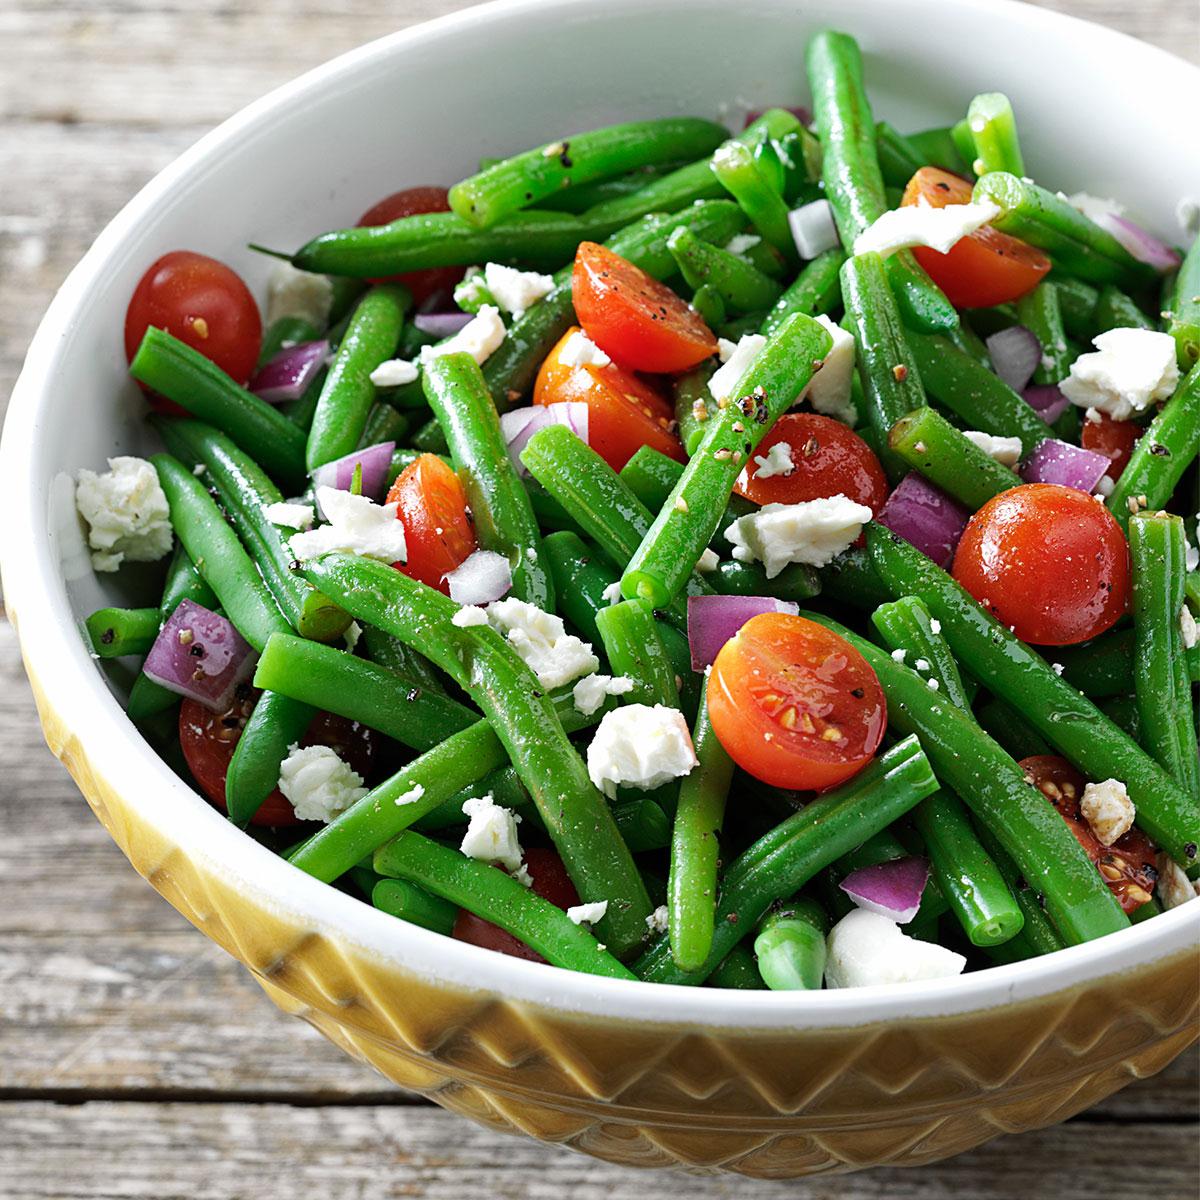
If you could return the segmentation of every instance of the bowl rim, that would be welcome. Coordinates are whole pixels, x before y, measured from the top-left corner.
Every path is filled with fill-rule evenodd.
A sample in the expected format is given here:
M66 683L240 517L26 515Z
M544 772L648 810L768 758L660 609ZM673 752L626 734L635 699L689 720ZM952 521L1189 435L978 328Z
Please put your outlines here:
M74 624L58 562L51 557L45 506L41 503L28 449L39 437L40 415L52 396L47 382L69 350L69 334L89 289L141 218L224 150L256 135L299 100L311 101L367 67L479 26L595 6L593 0L494 0L377 39L322 64L247 105L208 133L149 181L113 218L65 280L41 321L12 394L0 449L0 499L7 514L0 557L5 599L39 703L66 730L91 771L170 844L236 885L249 901L376 961L464 991L617 1021L746 1029L854 1026L978 1011L1053 993L1134 968L1141 963L1184 953L1200 941L1200 904L1183 906L1149 922L1042 958L982 970L947 980L802 993L691 988L583 975L490 952L404 923L299 871L229 823L170 769L136 730L108 689L79 637L61 635ZM1200 83L1200 70L1163 50L1107 28L1013 0L959 0L959 7L1017 22L1033 33L1087 39L1102 49L1145 58L1158 70ZM606 11L638 13L639 0L607 0ZM692 0L655 0L656 6L696 12Z

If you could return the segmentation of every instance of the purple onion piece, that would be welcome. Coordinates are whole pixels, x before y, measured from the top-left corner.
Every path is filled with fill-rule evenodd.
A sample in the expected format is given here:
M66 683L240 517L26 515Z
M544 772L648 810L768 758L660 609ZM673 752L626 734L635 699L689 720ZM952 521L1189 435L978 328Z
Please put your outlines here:
M589 433L587 404L579 401L559 402L548 405L535 405L509 411L501 415L501 428L510 456L520 476L524 477L529 473L520 459L520 455L529 439L541 429L556 424L565 425L587 444Z
M1051 438L1041 443L1033 452L1021 470L1022 476L1027 483L1053 484L1093 493L1110 466L1110 459L1102 454Z
M1057 385L1033 385L1022 390L1022 396L1049 425L1058 419L1070 404L1069 400Z
M253 650L228 619L188 599L183 599L164 625L144 661L143 668L146 676L170 691L195 700L218 712L229 709L237 685L251 674L256 657Z
M701 672L714 661L720 649L751 618L763 613L782 612L796 614L800 611L797 604L769 597L733 595L699 595L689 597L687 603L687 629L693 669Z
M918 472L910 472L893 491L875 519L913 545L938 565L944 567L949 563L970 515L969 511L926 480Z
M929 875L929 862L923 857L911 856L861 868L846 876L839 886L857 906L876 913L901 924L911 921L917 914Z
M312 474L314 489L328 487L344 491L351 490L356 465L362 464L362 483L361 494L377 502L382 499L386 486L395 444L389 441L363 448L317 468Z
M1020 392L1028 385L1041 360L1042 348L1040 341L1029 329L1021 325L1014 325L997 332L986 339L986 345L996 374L1014 390Z
M1113 212L1107 212L1100 215L1095 222L1109 233L1137 260L1150 266L1160 273L1167 273L1177 268L1182 261L1179 253L1151 233L1124 217Z
M322 339L283 348L258 369L249 381L248 389L268 403L283 403L300 399L327 360L330 352L329 341Z
M413 318L413 325L422 332L440 339L451 337L463 329L474 317L473 313L458 311L422 313Z

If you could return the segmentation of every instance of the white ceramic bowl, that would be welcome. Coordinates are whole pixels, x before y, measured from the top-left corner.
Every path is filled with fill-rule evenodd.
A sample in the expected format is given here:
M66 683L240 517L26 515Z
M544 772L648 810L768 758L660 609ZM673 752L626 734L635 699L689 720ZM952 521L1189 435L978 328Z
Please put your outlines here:
M925 1162L1007 1129L1058 1120L1136 1074L1159 1068L1195 1036L1194 952L1200 930L1200 904L1051 957L938 982L815 994L747 993L654 986L583 976L486 952L409 926L298 873L230 825L164 765L133 728L75 629L101 603L130 602L137 582L92 576L71 501L71 475L115 453L146 450L141 398L126 376L121 321L134 283L154 257L182 246L231 262L261 293L268 264L244 249L249 240L287 247L352 220L374 200L404 184L458 179L484 154L499 154L611 120L677 113L709 114L804 101L803 47L812 30L831 23L860 38L875 111L903 129L950 122L977 90L1002 89L1014 99L1030 170L1049 186L1121 197L1150 227L1179 240L1176 200L1200 193L1200 159L1193 152L1200 71L1145 44L1039 9L1000 0L818 0L802 5L774 0L523 0L468 10L350 52L241 111L162 172L112 222L64 284L39 329L11 402L0 457L4 589L50 742L130 858L184 913L252 967L273 997L391 1075L466 1113L623 1161L686 1164L779 1175L883 1161ZM1133 978L1158 980L1158 996L1120 984Z

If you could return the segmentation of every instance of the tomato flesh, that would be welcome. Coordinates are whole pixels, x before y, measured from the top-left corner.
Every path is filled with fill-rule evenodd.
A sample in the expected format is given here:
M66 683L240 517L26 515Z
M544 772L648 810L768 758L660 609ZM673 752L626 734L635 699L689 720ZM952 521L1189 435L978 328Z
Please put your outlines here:
M408 560L394 565L405 574L447 594L450 588L444 577L459 566L477 547L477 540L468 513L466 493L456 473L438 455L421 454L397 477L387 495L387 502L397 504L397 517L404 525Z
M1061 815L1127 914L1151 900L1157 875L1155 846L1142 832L1134 827L1108 847L1098 840L1082 814L1080 803L1087 780L1066 760L1053 754L1027 757L1019 762L1028 782L1039 789Z
M1051 268L1050 260L1034 247L987 225L963 238L945 254L927 247L916 246L912 251L918 262L956 307L981 308L1011 302L1030 292ZM961 177L936 167L926 166L917 171L905 188L902 205L915 205L922 199L933 207L970 203L973 186Z
M357 223L358 227L380 226L408 216L450 211L446 189L438 186L418 186L399 191L383 198L365 212ZM416 305L450 292L463 277L466 268L458 267L441 267L415 271L368 281L373 283L397 282L409 289Z
M538 895L564 910L580 903L579 897L557 853L551 849L533 848L525 851L523 864L532 879L532 890ZM529 961L546 962L540 954L503 929L464 909L460 909L452 933L455 939Z
M681 462L685 460L683 448L672 432L673 414L669 403L645 381L616 364L573 366L562 362L562 352L569 339L581 330L573 325L540 365L532 400L539 405L573 401L585 403L588 408L588 443L615 470L620 471L636 451L646 445Z
M1107 630L1126 612L1129 602L1129 558L1126 538L1111 513L1088 494L1076 489L1047 484L1027 484L999 494L977 511L969 521L954 555L953 576L980 604L1024 641L1038 645L1070 645L1085 641Z
M1104 414L1100 414L1100 420L1086 420L1082 423L1080 441L1082 447L1104 455L1111 461L1105 475L1115 482L1128 463L1135 445L1142 432L1142 428L1132 421L1117 421Z
M663 373L683 372L717 352L717 339L699 315L670 288L606 247L586 241L577 248L572 277L572 299L578 319L591 340L615 360L630 370Z
M717 653L707 687L707 702L714 733L735 762L754 777L775 786L799 790L826 790L853 776L871 760L887 727L886 702L876 675L858 651L837 634L805 618L785 613L765 613L752 618Z
M262 342L262 324L256 301L239 275L225 264L204 254L181 250L167 253L153 263L138 283L128 305L124 329L124 342L127 360L132 361L147 329L152 326L166 331L212 361L241 385L246 383L255 367Z
M225 812L225 785L228 768L238 741L260 694L256 689L242 684L228 711L218 713L192 699L183 699L179 716L179 735L182 752L196 783L214 806ZM329 745L364 779L369 775L374 756L374 734L363 725L323 711L317 714L300 742L302 746ZM277 789L272 791L250 823L259 826L292 826L300 823L286 797Z

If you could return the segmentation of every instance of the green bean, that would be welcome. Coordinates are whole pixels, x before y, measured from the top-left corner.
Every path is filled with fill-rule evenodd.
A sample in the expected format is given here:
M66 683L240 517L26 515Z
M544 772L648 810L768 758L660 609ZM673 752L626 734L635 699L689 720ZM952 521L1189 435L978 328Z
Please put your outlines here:
M317 713L317 708L275 692L265 691L259 697L239 737L226 774L225 795L227 814L231 821L240 826L247 824L278 785L281 765L293 746L301 740Z
M1156 511L1166 506L1185 470L1200 450L1200 363L1181 382L1172 397L1153 420L1137 443L1107 502L1108 507L1123 528L1127 528L1131 513L1144 509Z
M676 161L641 168L612 178L571 187L553 194L538 202L536 207L543 209L581 215L589 209L603 203L633 196L649 184L686 164Z
M917 153L923 165L933 165L949 171L961 174L969 167L969 163L963 159L959 152L950 127L937 127L931 129L908 134L907 141Z
M446 690L439 672L426 657L399 640L371 626L367 626L362 633L368 659L419 687L435 693L446 694Z
M917 739L910 737L883 753L846 784L821 795L770 832L771 848L767 854L757 854L753 845L727 870L717 909L711 950L699 970L683 971L674 962L667 936L660 937L633 966L640 979L662 983L699 984L744 936L751 932L773 902L798 890L828 864L905 813L938 786Z
M445 433L457 473L462 480L480 547L504 555L511 562L513 595L552 612L555 601L553 584L545 565L539 562L540 531L527 493L509 455L493 400L477 364L468 354L458 353L434 357L423 368L422 379L428 401Z
M852 546L819 571L822 594L838 603L869 612L892 598L869 559L864 547Z
M1033 375L1033 381L1038 385L1056 384L1067 376L1074 356L1065 334L1057 284L1053 281L1045 280L1017 301L1016 310L1019 323L1029 329L1037 338L1042 348L1042 358Z
M1100 330L1095 318L1100 294L1096 288L1087 283L1053 271L1049 278L1054 283L1058 296L1063 325L1066 332L1077 339L1089 342Z
M384 402L377 402L371 407L357 448L361 449L388 441L399 443L405 438L410 427L409 417Z
M676 598L719 523L739 473L769 428L789 408L811 379L814 367L828 352L832 341L827 331L810 318L796 313L764 345L730 393L731 402L706 423L705 435L668 499L626 567L621 586L627 598L643 597L659 608Z
M928 678L936 680L941 691L949 701L963 711L970 711L970 698L953 655L924 602L918 596L907 596L879 606L872 614L872 623L892 651L904 651L906 657L911 656L911 665Z
M1140 716L1134 696L1129 695L1107 699L1100 706L1101 712L1136 741L1141 740Z
M317 403L307 441L306 464L310 472L355 450L359 444L377 391L369 376L376 367L393 356L406 312L412 302L410 292L397 285L379 285L367 292L356 308L330 367Z
M1022 484L1021 478L976 445L931 407L922 407L899 419L888 434L888 447L910 467L916 470L941 490L974 512L995 495Z
M972 166L977 175L995 171L1008 172L1018 177L1025 176L1024 162L1020 147L1012 106L1007 96L997 92L976 95L969 105L967 118L975 153Z
M863 392L868 423L883 446L893 425L904 416L925 403L921 372L906 337L883 261L876 252L848 258L841 270L841 289L846 312L846 326L855 337L857 347L856 365ZM890 478L896 483L908 468L897 455L886 449L880 456Z
M674 117L615 125L564 138L503 160L452 186L448 196L451 210L472 226L483 230L538 201L568 189L674 159L692 159L712 152L728 137L724 127L698 118Z
M943 337L910 334L908 340L924 386L930 396L958 416L966 427L999 436L1015 436L1021 439L1023 457L1051 435L1051 429L1030 405L1001 379L969 355L959 350Z
M1150 330L1157 329L1156 325L1129 296L1111 284L1107 284L1101 289L1098 303L1095 312L1095 319L1098 333L1115 328L1136 328Z
M1164 513L1140 513L1131 517L1128 528L1132 589L1132 610L1135 634L1133 670L1143 747L1200 803L1200 771L1191 683L1184 651L1181 616L1185 601L1184 590L1187 542L1182 518Z
M1164 849L1184 865L1194 860L1200 836L1200 806L1123 732L1051 669L1047 662L980 607L959 584L908 543L872 523L867 530L868 549L877 571L897 595L919 595L942 625L942 631L960 661L989 691L1019 708L1036 729L1087 776L1094 779L1118 778L1124 782L1137 808L1140 826ZM942 780L970 804L969 788L956 785L953 776L945 773ZM1028 870L1017 847L1004 843L1032 882L1037 874ZM1068 931L1056 920L1065 937Z
M708 957L712 945L720 850L719 841L734 764L717 738L710 721L706 705L701 703L692 734L698 764L680 785L671 841L670 871L668 885L669 939L673 961L684 971L698 970Z
M715 328L726 322L727 314L724 300L716 287L708 284L701 284L693 293L690 306L710 328Z
M1033 955L1047 954L1064 947L1064 941L1047 916L1040 896L1022 874L1020 869L990 829L980 821L975 820L975 831L985 851L989 854L1016 901L1024 919L1024 925L1018 937L1026 943Z
M992 170L981 177L974 186L973 199L976 203L992 202L1002 211L991 223L993 227L1020 239L1047 252L1059 268L1085 281L1098 284L1111 283L1133 287L1149 283L1156 277L1153 269L1135 259L1114 236L1102 229L1066 200L1013 173Z
M956 329L946 334L947 339L958 349L986 367L992 369L991 359L985 343L972 327L964 319Z
M160 629L158 608L126 608L109 607L98 609L86 618L85 625L93 651L98 658L107 659L130 655L146 655L154 643Z
M656 622L649 606L641 600L628 600L598 609L595 620L604 649L614 674L632 679L636 685L630 699L639 703L677 708L679 704L679 690L676 684L674 668L658 635Z
M704 436L704 425L716 411L716 401L708 389L708 382L717 369L716 360L709 358L675 380L674 408L680 440L689 456L694 453Z
M730 140L713 155L711 163L713 172L721 184L734 198L761 235L790 262L796 261L797 256L788 218L788 208L779 191L775 190L756 158L751 147L742 142Z
M1094 700L1125 694L1133 690L1134 631L1131 626L1110 632L1081 645L1055 648L1054 655L1058 666L1062 667L1061 678Z
M824 252L804 265L794 281L782 294L761 323L758 333L770 338L790 316L798 312L811 316L830 313L841 301L840 271L845 258L844 252L838 247Z
M501 635L486 627L459 628L451 620L459 608L446 597L384 564L350 555L325 554L304 565L309 580L343 604L354 616L418 647L468 693L492 725L535 803L578 891L586 902L610 900L608 915L596 928L618 954L632 950L644 936L650 907L644 885L612 819L610 809L591 782L581 757L566 735L554 707L531 672Z
M1002 700L993 697L980 706L976 712L977 719L986 732L1004 748L1016 760L1036 755L1050 755L1054 753L1053 747L1028 722L1017 709Z
M679 227L669 236L667 245L688 285L694 289L710 288L721 298L726 311L743 313L769 307L776 302L783 290L781 285L744 259L698 238L687 227ZM712 324L723 324L723 316Z
M966 171L974 175L975 147L968 120L964 117L949 128L949 136Z
M726 956L713 970L705 982L705 986L736 990L763 990L764 986L753 954L745 946L735 945Z
M826 960L826 936L830 926L829 918L815 901L805 897L797 897L763 918L754 942L754 951L763 982L772 990L815 990L821 988Z
M782 280L789 272L787 263L784 258L770 243L755 235L750 235L744 245L736 251L731 250L729 244L723 244L726 250L754 266L760 272L775 280ZM728 238L725 243L732 242Z
M455 905L406 880L398 879L381 879L370 892L371 903L376 908L398 918L445 936L452 934L458 911Z
M671 822L663 808L654 798L646 797L624 801L612 805L613 818L623 839L633 854L665 849L671 842Z
M808 564L790 564L772 579L768 579L761 564L728 559L722 561L709 577L717 591L723 594L766 596L793 602L809 600L820 594L822 589L819 573Z
M553 965L582 972L620 978L633 978L632 974L585 929L571 921L563 911L504 872L409 830L402 833L375 854L375 869L382 874L403 878L455 905L465 909L502 928L539 953Z
M262 366L287 346L301 344L318 339L321 332L304 317L290 315L277 318L263 333L257 365Z
M338 339L337 330L367 286L365 279L346 277L335 274L331 276L332 292L332 301L328 318L329 334L331 341Z
M439 423L436 418L431 417L427 422L415 430L411 438L412 445L417 451L438 454L448 458L449 450L445 435Z
M903 188L920 168L925 165L925 160L921 153L909 140L886 121L878 121L875 128L876 155L884 185Z
M1168 306L1170 313L1168 330L1176 341L1178 363L1182 371L1190 371L1200 360L1200 234L1194 240L1178 271L1171 300Z

